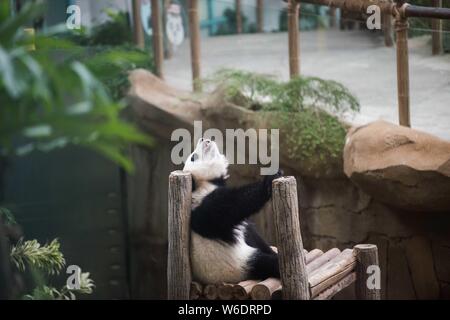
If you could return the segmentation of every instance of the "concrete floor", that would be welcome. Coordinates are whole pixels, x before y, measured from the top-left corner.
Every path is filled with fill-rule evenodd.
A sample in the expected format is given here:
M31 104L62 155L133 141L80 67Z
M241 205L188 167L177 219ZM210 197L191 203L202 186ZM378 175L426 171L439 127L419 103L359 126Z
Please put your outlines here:
M395 48L385 48L382 37L366 32L354 31L321 30L301 32L300 36L301 56L301 74L336 80L348 87L353 94L357 96L361 104L361 113L347 119L353 122L361 124L378 119L382 119L398 123L396 80L396 59ZM411 114L412 127L434 134L442 138L450 140L450 55L435 57L431 56L431 48L428 43L429 37L425 37L410 39L410 60ZM202 74L207 76L221 68L235 68L264 73L272 74L284 80L288 78L287 33L268 33L262 34L239 35L202 38ZM166 81L177 88L191 90L191 78L189 42L185 41L175 53L172 59L165 61L164 72Z

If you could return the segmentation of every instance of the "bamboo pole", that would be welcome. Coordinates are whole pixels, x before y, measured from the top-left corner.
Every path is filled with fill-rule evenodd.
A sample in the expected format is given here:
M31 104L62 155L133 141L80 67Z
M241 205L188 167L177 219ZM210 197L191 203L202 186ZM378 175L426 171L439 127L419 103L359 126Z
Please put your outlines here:
M264 29L264 5L263 0L257 0L256 10L257 24L257 31L260 33L262 33Z
M299 11L300 4L295 0L288 0L288 32L289 54L289 63L290 77L293 78L300 75L299 52L299 27L298 23Z
M372 5L377 5L381 10L381 12L393 13L396 5L398 8L405 3L405 0L397 0L395 5L391 1L383 0L297 0L299 1L319 5L330 6L344 9L349 12L359 12L363 14L366 13L367 8ZM450 19L450 9L446 8L437 8L411 5L407 5L404 14L405 17L424 17L442 19Z
M442 20L438 19L432 19L432 54L434 55L438 55L442 54L443 50L442 26ZM442 0L433 0L433 6L436 7L442 7Z
M410 110L409 77L409 65L408 42L408 21L404 14L407 4L403 4L401 7L397 7L395 15L396 45L397 44L396 52L397 56L397 79L398 99L399 121L400 125L409 127L411 126L410 119Z
M309 291L308 282L305 264L305 255L303 249L299 219L299 210L297 196L296 178L292 177L282 177L273 181L272 204L273 206L275 231L277 244L281 279L283 290L283 298L293 300L297 299L304 300L309 300Z
M235 0L235 5L236 23L236 30L238 34L242 33L242 23L241 6L241 0Z
M201 75L200 54L200 30L198 12L198 0L189 0L189 21L190 35L191 57L192 72L193 86L193 90L197 92L201 90L201 84L200 79Z
M163 48L163 40L161 23L160 12L160 5L159 0L151 0L151 12L152 32L152 37L153 51L156 71L155 72L158 77L163 78L163 68L162 66L164 57Z
M377 246L370 244L359 244L354 247L354 253L356 257L357 262L356 267L356 298L363 300L380 300L380 289L369 289L367 281L368 278L367 269L370 266L379 266Z
M168 196L169 200L168 211L168 269L167 273L168 285L168 298L171 300L188 300L191 286L191 275L189 250L191 203L192 182L190 174L182 171L173 171L169 177L169 185Z
M383 27L382 25L383 30L385 46L388 47L392 47L393 45L392 25L392 13L390 12L382 12L382 19ZM389 0L390 3L393 0Z
M132 1L133 21L133 32L135 45L142 49L144 49L145 45L144 34L142 26L141 15L141 0L134 0Z

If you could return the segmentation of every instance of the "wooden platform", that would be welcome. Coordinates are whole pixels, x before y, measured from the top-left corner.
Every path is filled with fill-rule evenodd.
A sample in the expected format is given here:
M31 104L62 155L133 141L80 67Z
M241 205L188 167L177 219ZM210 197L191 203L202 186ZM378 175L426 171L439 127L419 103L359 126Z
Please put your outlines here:
M346 249L341 252L337 247L324 252L318 249L311 250L305 254L306 270L308 274L308 279L310 299L323 300L332 298L338 292L352 284L356 279L355 267L356 265L356 258L352 249ZM226 300L244 300L248 299L259 300L282 299L282 285L280 279L272 278L262 280L248 280L235 284L224 283L203 285L197 282L191 282L190 295L190 299L202 299L213 300L217 299Z

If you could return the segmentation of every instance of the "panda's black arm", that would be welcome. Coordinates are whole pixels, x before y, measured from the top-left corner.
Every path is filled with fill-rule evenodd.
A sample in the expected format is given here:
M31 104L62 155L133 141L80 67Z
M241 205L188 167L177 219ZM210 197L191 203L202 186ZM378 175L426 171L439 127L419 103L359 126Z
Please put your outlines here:
M266 176L263 181L254 183L239 187L234 188L222 187L216 189L203 200L200 206L193 210L191 220L191 226L194 231L205 237L220 239L226 241L232 241L233 237L232 229L237 225L259 211L271 197L271 188L272 180L277 176Z

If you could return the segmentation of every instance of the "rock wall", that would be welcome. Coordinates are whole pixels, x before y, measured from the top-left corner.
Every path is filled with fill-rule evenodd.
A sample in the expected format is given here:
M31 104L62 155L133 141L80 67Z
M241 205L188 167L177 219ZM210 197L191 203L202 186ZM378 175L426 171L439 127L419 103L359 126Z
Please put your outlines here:
M445 213L435 213L431 216L423 212L410 212L391 208L373 199L347 179L329 180L304 179L296 177L300 186L299 199L301 210L301 221L303 238L306 248L318 248L325 250L335 247L341 248L350 247L357 243L375 243L378 247L381 271L382 275L382 299L450 299L450 211ZM347 290L340 298L350 298L354 297L351 290Z

